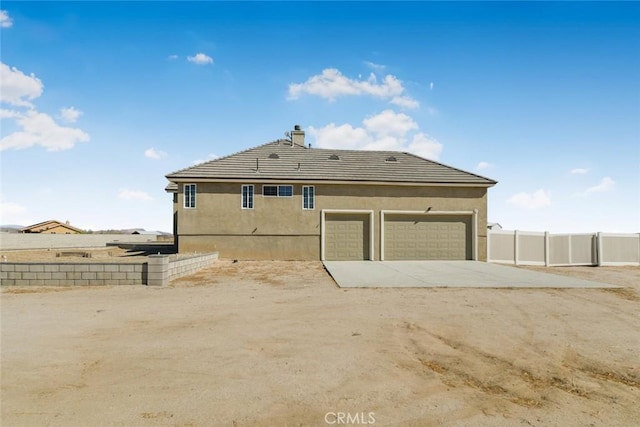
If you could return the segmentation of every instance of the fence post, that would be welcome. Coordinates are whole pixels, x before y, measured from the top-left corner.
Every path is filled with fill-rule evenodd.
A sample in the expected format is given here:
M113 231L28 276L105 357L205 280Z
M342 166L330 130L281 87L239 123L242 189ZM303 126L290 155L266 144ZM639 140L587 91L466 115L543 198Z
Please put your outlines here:
M518 265L518 245L518 230L514 230L514 265Z
M544 246L544 250L545 266L547 267L549 266L550 254L550 249L549 232L545 230L544 235L544 242L545 240Z
M478 259L478 214L479 210L476 208L474 208L472 218L473 237L472 256L472 260L477 261Z
M169 257L166 255L150 255L148 262L148 269L147 286L163 286L168 285L169 281Z
M602 266L604 260L603 251L602 236L602 232L597 232L596 237L596 250L597 262L597 266Z

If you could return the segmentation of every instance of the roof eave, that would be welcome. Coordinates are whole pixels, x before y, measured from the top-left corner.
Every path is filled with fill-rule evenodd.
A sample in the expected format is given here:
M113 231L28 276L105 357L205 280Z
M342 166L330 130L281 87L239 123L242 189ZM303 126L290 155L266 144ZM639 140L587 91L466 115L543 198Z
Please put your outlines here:
M193 183L199 182L222 183L236 182L245 183L254 183L258 181L286 182L290 183L323 184L350 185L356 184L363 185L390 185L413 186L444 186L467 187L482 187L491 188L499 182L492 180L488 180L489 182L439 181L434 181L430 182L424 181L387 181L365 180L350 180L328 179L296 179L272 177L262 177L258 176L255 178L237 177L223 178L199 177L179 177L167 178L171 182L176 183L182 183L186 182ZM173 189L167 186L164 191L171 192L177 192L177 189Z

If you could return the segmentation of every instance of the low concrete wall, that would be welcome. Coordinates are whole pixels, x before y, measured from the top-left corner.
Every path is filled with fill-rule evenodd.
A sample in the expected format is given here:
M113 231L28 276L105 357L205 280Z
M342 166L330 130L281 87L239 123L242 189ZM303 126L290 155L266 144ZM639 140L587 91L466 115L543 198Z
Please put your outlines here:
M137 243L146 242L156 242L156 236L142 235L112 234L39 234L17 233L0 233L0 250L18 250L41 249L80 248L105 247L107 243L122 242L133 242Z
M214 263L218 258L218 252L202 255L196 255L186 258L180 258L169 262L169 266L168 273L170 281L180 277L192 274Z
M163 286L167 285L174 279L192 274L214 263L218 258L218 252L208 254L188 256L175 259L170 259L174 256L162 255L149 255L149 268L148 285L153 286Z
M25 263L0 263L0 281L2 286L72 286L105 285L141 285L147 282L148 267L147 263Z
M0 286L88 286L137 285L164 286L169 284L171 280L194 273L214 263L219 258L217 253L176 258L166 255L150 255L148 263L0 263Z

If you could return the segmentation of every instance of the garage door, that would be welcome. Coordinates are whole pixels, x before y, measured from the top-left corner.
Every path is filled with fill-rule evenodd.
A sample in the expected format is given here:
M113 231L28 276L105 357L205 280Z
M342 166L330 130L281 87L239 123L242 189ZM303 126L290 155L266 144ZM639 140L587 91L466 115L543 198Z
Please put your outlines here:
M325 228L324 232L325 240L325 260L364 260L369 258L369 214L327 214L325 220Z
M471 249L471 216L460 216L402 215L387 215L384 219L384 254L385 260L467 260L472 258Z

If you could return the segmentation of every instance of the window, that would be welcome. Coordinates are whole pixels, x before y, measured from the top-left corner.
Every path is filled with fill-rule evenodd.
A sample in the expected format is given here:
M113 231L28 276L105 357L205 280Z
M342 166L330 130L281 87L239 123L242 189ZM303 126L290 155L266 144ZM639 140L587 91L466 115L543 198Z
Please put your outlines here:
M315 207L315 191L314 186L303 186L303 209L308 210L313 210Z
M254 186L252 185L242 185L242 209L253 209L254 190Z
M263 191L263 196L277 196L278 187L276 186L268 185L263 185L262 189Z
M184 187L184 208L195 208L196 206L196 184L185 184Z
M292 197L293 193L293 186L289 185L281 185L279 186L278 187L278 197Z
M293 185L263 185L262 192L263 196L272 197L292 197L293 193Z

